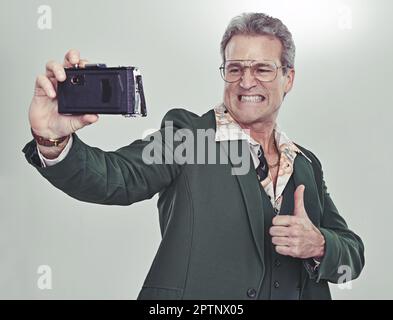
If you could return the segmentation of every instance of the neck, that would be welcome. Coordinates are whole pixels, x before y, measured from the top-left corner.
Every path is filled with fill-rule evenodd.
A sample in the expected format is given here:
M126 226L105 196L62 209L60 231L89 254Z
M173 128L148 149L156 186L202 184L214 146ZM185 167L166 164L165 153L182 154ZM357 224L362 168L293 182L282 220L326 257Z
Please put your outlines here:
M261 123L249 125L238 124L244 129L249 130L251 137L261 145L265 154L274 154L278 152L275 141L274 132L274 128L276 124L275 121L269 121Z

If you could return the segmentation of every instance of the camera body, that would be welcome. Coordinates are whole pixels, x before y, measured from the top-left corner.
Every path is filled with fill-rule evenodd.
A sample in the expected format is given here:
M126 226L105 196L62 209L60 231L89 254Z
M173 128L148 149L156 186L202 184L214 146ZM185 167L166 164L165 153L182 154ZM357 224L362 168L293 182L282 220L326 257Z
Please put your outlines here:
M58 83L58 112L62 114L120 114L129 117L146 116L146 106L142 82L142 77L137 67L108 67L104 64L89 64L82 68L74 67L65 69L66 75L66 80Z

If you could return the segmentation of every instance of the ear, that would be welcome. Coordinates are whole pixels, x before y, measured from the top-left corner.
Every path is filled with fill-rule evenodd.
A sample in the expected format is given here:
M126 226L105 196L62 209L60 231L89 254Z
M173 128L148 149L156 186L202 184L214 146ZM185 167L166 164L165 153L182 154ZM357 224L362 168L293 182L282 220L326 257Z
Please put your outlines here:
M295 74L295 69L293 68L291 69L289 69L284 77L285 77L285 86L284 91L286 95L292 88L294 82Z

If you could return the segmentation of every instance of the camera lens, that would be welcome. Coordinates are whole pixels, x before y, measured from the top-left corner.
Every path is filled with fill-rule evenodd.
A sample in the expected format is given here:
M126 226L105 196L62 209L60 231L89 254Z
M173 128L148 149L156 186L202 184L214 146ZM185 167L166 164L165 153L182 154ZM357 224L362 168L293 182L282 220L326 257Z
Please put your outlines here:
M80 84L81 80L79 76L73 76L71 79L71 83L75 85L78 84Z

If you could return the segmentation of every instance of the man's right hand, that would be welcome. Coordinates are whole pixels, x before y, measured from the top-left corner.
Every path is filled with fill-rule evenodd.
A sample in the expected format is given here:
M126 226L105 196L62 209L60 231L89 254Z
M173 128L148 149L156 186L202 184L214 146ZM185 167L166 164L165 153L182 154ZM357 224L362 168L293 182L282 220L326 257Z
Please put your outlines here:
M75 50L69 50L65 56L63 65L54 61L49 61L46 65L46 73L41 75L37 76L35 86L34 94L29 111L29 120L32 130L38 135L48 139L55 139L69 135L85 126L93 123L98 120L98 115L94 114L89 114L74 116L58 114L57 83L65 81L66 77L64 68L73 66L77 63L79 67L83 68L87 62L87 60L80 59L79 51ZM57 147L46 147L39 145L37 146L45 157L54 158L59 154L66 144L68 140L67 138L64 142Z

